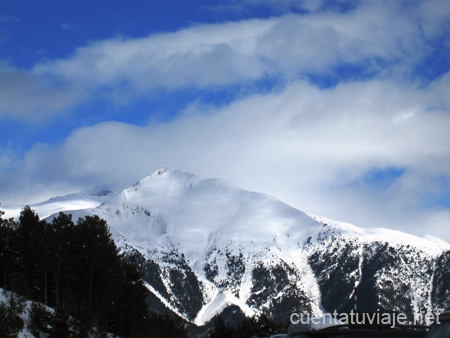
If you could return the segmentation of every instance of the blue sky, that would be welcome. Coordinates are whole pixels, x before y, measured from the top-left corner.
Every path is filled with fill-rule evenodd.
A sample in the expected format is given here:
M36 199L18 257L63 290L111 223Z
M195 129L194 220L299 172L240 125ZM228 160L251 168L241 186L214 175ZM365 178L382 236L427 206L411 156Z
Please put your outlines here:
M228 179L246 189L269 193L304 211L365 226L388 227L447 239L450 215L450 95L450 4L446 1L344 1L296 0L162 1L125 3L121 1L7 1L0 2L0 202L4 204L37 202L53 196L78 191L92 193L105 189L118 191L163 166L189 171L201 176Z

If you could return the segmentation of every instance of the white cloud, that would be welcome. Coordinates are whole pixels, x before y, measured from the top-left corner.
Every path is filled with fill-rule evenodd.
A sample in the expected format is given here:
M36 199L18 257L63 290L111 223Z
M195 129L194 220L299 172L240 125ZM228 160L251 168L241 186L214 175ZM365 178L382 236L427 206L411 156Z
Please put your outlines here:
M36 63L32 70L8 69L2 72L4 88L0 108L0 116L27 118L35 116L35 112L48 116L66 111L80 102L88 100L100 92L109 94L112 100L121 101L141 97L153 89L210 88L244 84L268 77L277 77L290 81L306 74L339 76L335 73L336 66L352 64L359 66L369 73L375 73L381 76L408 76L415 64L430 53L429 40L442 37L448 32L450 9L446 1L431 1L419 6L406 6L400 2L363 1L356 9L343 13L331 11L313 12L307 15L288 14L263 20L256 19L216 24L199 24L171 33L160 33L140 38L118 37L101 41L76 49L72 55L65 58ZM6 80L17 85L9 87ZM118 91L121 97L117 100Z
M133 90L144 91L158 86L173 89L191 85L202 87L227 85L251 81L265 76L278 74L290 76L300 73L324 73L341 63L355 63L378 59L388 62L414 54L416 59L425 41L416 38L420 29L417 23L397 16L389 8L375 11L370 8L363 8L357 12L348 14L322 13L307 16L291 15L263 20L249 20L222 24L198 25L172 33L163 33L137 39L117 38L103 41L78 49L71 58L36 65L34 72L43 75L56 75L87 87L112 86L128 83ZM397 17L396 21L392 24L392 17Z
M43 123L56 113L60 113L71 107L82 100L84 96L82 88L76 88L62 81L41 76L31 73L24 69L20 69L10 66L7 62L0 63L0 118L5 117L13 117L17 119Z
M162 86L172 89L190 85L203 86L232 84L261 76L261 63L253 56L255 39L273 24L272 20L251 20L243 22L214 25L199 25L173 33L163 33L136 39L116 38L95 43L87 47L79 48L71 58L53 61L45 64L36 65L35 72L42 75L55 74L86 86L114 86L128 81L133 90L140 91Z
M424 194L441 194L435 178L450 179L450 116L445 108L450 104L448 97L439 95L450 89L446 76L427 87L404 87L395 82L375 80L363 83L357 82L342 84L333 89L321 90L303 81L291 84L279 92L249 97L212 112L211 107L193 106L183 115L168 123L152 123L144 127L115 122L107 122L77 130L60 146L37 146L30 150L14 172L3 175L0 185L5 204L17 201L25 193L42 198L54 195L56 186L59 193L81 190L93 192L110 187L116 190L128 186L162 166L189 171L204 177L219 177L231 180L244 188L270 193L304 211L355 223L364 226L387 226L423 234L423 224L429 224L437 217L435 210L422 208L419 203ZM377 188L364 181L365 173L373 169L401 168L406 172L389 186ZM430 233L438 234L430 225Z
M319 0L228 0L230 1L225 1L218 5L205 6L206 10L219 13L228 12L239 14L248 14L256 8L265 8L271 11L275 15L277 15L293 11L301 11L314 12L320 9L325 1Z

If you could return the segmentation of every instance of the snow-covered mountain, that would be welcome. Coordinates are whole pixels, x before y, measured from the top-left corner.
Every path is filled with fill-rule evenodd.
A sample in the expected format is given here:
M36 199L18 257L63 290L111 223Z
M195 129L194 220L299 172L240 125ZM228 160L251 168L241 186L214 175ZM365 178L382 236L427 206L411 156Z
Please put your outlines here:
M110 199L114 194L110 191L103 191L98 194L92 195L80 193L75 193L64 196L55 197L43 202L35 204L31 204L30 207L42 218L46 218L54 214L61 212L77 210L81 210L89 208L94 208L100 205L104 202ZM15 204L13 205L2 205L1 208L5 213L5 218L18 218L22 209L26 206L25 205Z
M71 212L75 218L86 215L97 215L107 221L117 244L125 253L136 256L143 266L143 276L152 295L150 302L155 309L172 311L191 322L202 326L221 311L233 317L248 316L264 313L279 321L288 321L292 311L302 311L317 315L326 312L350 310L353 303L351 299L354 287L359 286L359 308L373 311L377 308L402 312L411 315L416 312L432 313L449 305L450 245L444 242L438 243L400 232L386 229L364 229L348 224L306 214L289 206L269 195L245 191L224 180L214 179L202 179L192 174L163 168L118 194L90 201L89 207L70 211L71 198L57 199L59 211ZM44 210L50 210L45 203L39 206Z

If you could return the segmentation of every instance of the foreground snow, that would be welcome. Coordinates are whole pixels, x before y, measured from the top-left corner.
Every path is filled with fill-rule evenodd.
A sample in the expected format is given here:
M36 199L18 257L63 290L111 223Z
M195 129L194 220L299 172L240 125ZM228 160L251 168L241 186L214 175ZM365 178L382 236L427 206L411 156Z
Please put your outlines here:
M31 306L33 302L28 300L23 300L23 309L21 313L18 313L18 316L23 320L24 326L22 330L18 334L17 338L34 338L35 336L31 333L29 329L30 323L30 314ZM10 291L6 291L2 288L0 288L0 303L9 304L9 300L11 296L15 297L17 299L21 298L20 296ZM55 310L42 304L46 309L52 313L54 313ZM47 338L48 336L47 334L40 332L40 338ZM109 334L106 336L109 338L121 338L113 335ZM98 336L96 334L92 334L89 338L94 338ZM0 337L2 336L0 331Z

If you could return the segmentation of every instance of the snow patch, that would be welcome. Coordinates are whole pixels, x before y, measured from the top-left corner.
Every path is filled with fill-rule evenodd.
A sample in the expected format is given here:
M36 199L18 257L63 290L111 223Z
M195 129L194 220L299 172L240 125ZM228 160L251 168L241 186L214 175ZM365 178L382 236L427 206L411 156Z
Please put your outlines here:
M162 302L166 307L179 316L185 320L189 322L191 322L185 315L181 313L166 300L155 288L146 282L144 280L144 286Z
M400 231L383 228L362 228L346 222L334 221L324 217L313 215L309 215L314 219L321 223L336 227L342 236L350 238L355 238L367 242L384 242L401 245L417 247L433 256L439 255L444 251L450 249L450 244L444 241L428 235L423 238Z
M221 313L225 308L231 305L235 305L239 307L244 313L247 317L251 317L257 314L256 310L251 308L243 301L232 294L229 290L222 288L217 288L216 293L214 299L202 307L194 321L195 325L201 326L205 324L217 315Z

